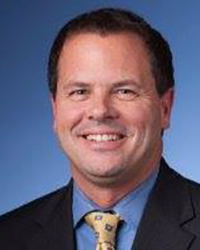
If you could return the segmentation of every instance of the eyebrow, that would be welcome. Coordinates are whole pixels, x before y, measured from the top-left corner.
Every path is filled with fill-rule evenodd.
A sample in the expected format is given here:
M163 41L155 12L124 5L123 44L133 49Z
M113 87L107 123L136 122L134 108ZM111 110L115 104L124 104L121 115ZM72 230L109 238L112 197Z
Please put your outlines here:
M135 88L139 88L141 87L135 80L131 79L127 79L123 80L111 83L110 85L115 88L124 87L122 86L131 85L137 87ZM77 81L71 81L69 82L65 85L63 87L64 90L67 90L71 88L75 87L84 88L82 87L86 88L91 86L91 84L85 82Z
M128 80L124 80L117 82L113 83L113 86L117 88L118 87L126 86L127 85L131 85L136 87L139 88L141 87L135 80L131 79L126 79Z
M64 85L63 88L65 90L75 87L89 87L90 85L90 84L82 82L69 82L69 83Z

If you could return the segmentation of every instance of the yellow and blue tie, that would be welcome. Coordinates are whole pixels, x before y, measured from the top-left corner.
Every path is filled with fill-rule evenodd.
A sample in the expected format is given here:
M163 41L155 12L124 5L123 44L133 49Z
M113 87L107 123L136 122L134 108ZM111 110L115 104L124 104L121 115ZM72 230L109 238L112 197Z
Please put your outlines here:
M121 218L119 215L108 212L95 211L90 213L85 216L85 219L86 223L94 229L95 233L97 239L96 250L116 250L115 245L116 237L116 233L118 225L121 220Z

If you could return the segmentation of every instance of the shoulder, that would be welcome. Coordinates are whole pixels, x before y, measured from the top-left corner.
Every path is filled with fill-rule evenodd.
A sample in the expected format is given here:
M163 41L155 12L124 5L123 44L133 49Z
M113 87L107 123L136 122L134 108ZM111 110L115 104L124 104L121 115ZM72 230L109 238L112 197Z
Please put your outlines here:
M15 219L13 218L18 217L22 218L27 215L36 214L38 210L39 210L48 203L54 200L56 200L60 198L65 191L66 189L66 187L62 187L62 188L47 194L32 201L15 209L0 216L0 225L1 225L5 222L10 219Z
M190 193L192 199L191 199L193 203L193 206L197 208L198 208L199 214L200 212L200 184L194 181L190 180L186 178L183 179L186 180L188 187L188 189Z
M14 232L18 231L19 234L20 230L25 233L27 227L28 228L30 227L34 224L33 221L37 221L38 218L42 218L47 216L51 214L58 206L58 204L62 204L62 200L63 201L69 200L70 195L70 189L71 184L69 185L61 188L46 195L32 201L20 207L1 216L0 217L0 235L10 234L12 231ZM0 240L1 240L1 236L0 236Z
M54 232L56 223L60 225L61 223L66 224L66 220L71 217L71 204L72 182L68 185L33 201L1 216L0 217L0 249L7 250L15 249L17 250L24 249L29 243L36 235L40 235L41 231L40 230L45 228L47 230L42 232ZM41 247L40 250L45 248Z
M185 186L185 185L193 188L198 191L200 190L200 184L188 178L183 176L183 175L179 173L168 165L168 163L162 157L161 161L161 165L158 177L158 181L160 179L165 184L172 184L176 183L179 187L179 185L182 186L182 185Z
M172 182L172 183L176 183L177 188L179 187L184 190L187 189L190 194L195 198L200 199L200 183L198 183L186 177L181 174L170 168L169 169L170 174L171 172Z
M179 205L180 206L185 206L186 203L191 204L191 205L196 211L200 211L200 184L196 182L185 177L173 169L169 167L167 163L162 159L161 166L157 181L156 190L156 195L158 195L160 200L161 200L169 204L172 204L173 209L178 203ZM162 198L165 197L165 199Z

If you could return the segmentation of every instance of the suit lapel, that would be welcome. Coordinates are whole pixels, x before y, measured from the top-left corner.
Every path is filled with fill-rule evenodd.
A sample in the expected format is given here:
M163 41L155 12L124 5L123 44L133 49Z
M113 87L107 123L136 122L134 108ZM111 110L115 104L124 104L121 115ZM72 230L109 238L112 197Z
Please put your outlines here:
M145 249L152 250L185 250L189 249L189 246L195 237L193 233L186 228L189 228L189 224L193 223L194 215L193 208L191 202L191 198L187 187L186 182L182 177L168 167L163 159L161 163L161 168L156 185L155 186L151 193L148 201L141 221L137 232L133 247L132 249L137 250L141 250Z
M73 222L71 206L72 202L72 180L68 187L59 194L49 201L44 207L42 212L37 218L35 223L37 224L36 228L29 240L27 250L42 250L46 249L51 250L75 250L75 238L73 230Z
M195 243L195 236L196 232L193 232L194 228L200 228L195 224L200 223L195 218L195 212L191 202L190 193L186 181L175 172L169 168L162 159L161 168L157 182L150 195L141 221L137 232L133 247L132 249L137 250L189 250L191 244ZM35 218L34 225L31 225L31 231L26 233L30 235L29 239L25 249L28 250L42 250L46 249L51 250L76 250L75 237L73 230L72 205L72 182L70 182L69 186L59 192L51 198L47 200L46 204L38 211L40 211L39 215Z

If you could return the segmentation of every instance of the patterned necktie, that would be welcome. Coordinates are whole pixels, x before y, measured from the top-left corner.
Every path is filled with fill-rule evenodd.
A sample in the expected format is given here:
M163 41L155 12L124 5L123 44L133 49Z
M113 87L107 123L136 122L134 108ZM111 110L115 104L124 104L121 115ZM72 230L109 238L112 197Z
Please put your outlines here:
M94 229L97 240L97 243L96 250L115 250L115 244L116 232L118 224L121 219L121 217L120 216L116 214L112 214L108 212L102 212L97 211L89 213L85 216L85 220L87 223L89 225Z

